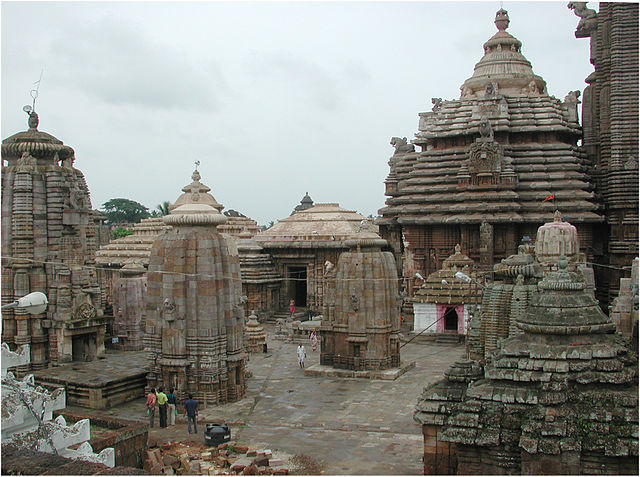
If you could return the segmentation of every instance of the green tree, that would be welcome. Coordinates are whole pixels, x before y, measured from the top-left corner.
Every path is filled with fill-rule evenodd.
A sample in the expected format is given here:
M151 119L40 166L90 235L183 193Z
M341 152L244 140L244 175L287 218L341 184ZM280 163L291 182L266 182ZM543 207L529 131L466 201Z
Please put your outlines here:
M112 237L114 240L123 237L133 234L133 231L120 226L120 227L115 228L112 232Z
M169 208L171 205L170 201L163 201L162 203L157 205L156 208L157 213L158 211L158 216L164 216L169 214L170 212Z
M101 212L106 216L108 221L111 224L124 223L138 223L141 219L148 218L150 215L147 207L139 203L129 199L121 198L115 198L103 203Z

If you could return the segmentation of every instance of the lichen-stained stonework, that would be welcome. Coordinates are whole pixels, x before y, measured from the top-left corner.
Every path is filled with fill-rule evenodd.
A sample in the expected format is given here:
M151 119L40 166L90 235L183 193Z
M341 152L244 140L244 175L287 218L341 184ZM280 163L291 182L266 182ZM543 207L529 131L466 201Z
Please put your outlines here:
M330 262L326 262L325 281L326 293L320 330L321 340L320 364L339 368L355 370L377 370L400 366L399 336L400 316L399 310L400 300L395 261L392 254L381 250L387 244L376 233L365 228L346 241L349 250L341 253L335 266Z
M184 188L171 213L162 219L173 228L163 232L153 244L149 264L146 309L147 320L146 325L145 347L149 352L149 372L147 381L149 387L176 388L180 400L189 392L203 405L231 402L243 398L246 390L245 375L246 354L243 347L244 314L241 293L240 270L235 242L228 236L219 233L217 227L228 219L211 204L217 204L208 187L200 183L200 175L196 170L192 176L193 182Z
M14 348L29 343L31 351L30 364L16 368L18 373L44 368L49 365L75 360L81 361L95 359L104 352L104 340L106 321L104 317L104 296L94 269L94 255L97 247L95 218L86 181L81 171L73 167L75 157L73 149L51 135L38 130L39 119L34 110L29 115L29 128L2 141L2 304L8 304L33 291L42 291L47 295L49 303L46 312L38 315L30 315L19 309L3 311L2 341Z
M457 243L481 269L489 272L494 263L516 252L517 246L523 236L533 236L538 226L552 218L553 213L558 207L577 228L584 252L593 255L594 243L601 239L592 235L593 227L603 221L601 206L597 203L590 180L592 166L585 152L577 144L582 137L577 115L578 102L575 91L562 100L548 95L545 81L533 72L530 62L522 55L522 43L506 31L509 21L506 11L501 9L496 16L497 33L484 44L484 56L475 66L473 75L462 85L460 99L453 100L433 99L433 111L419 114L418 132L412 142L420 151L398 147L389 162L390 173L386 181L386 207L380 210L382 217L377 220L381 236L389 242L408 284L404 313L410 318L415 282L412 278L416 272L426 276L438 270Z
M469 386L462 401L454 407L438 435L440 440L455 444L458 474L541 474L636 473L638 465L638 358L614 332L616 327L602 311L578 274L567 270L567 260L562 256L558 262L559 270L546 275L533 293L525 314L518 319L517 325L524 333L504 340L484 366L484 376Z

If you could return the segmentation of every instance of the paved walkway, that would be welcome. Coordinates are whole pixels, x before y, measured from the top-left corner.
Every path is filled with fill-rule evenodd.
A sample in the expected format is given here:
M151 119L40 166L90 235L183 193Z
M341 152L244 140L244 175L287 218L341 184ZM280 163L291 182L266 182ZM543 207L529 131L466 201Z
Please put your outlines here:
M414 408L425 385L439 379L450 364L461 356L464 350L462 345L410 343L401 350L402 361L416 361L416 367L394 381L306 376L297 363L296 344L269 340L269 353L252 355L247 367L254 375L248 382L247 397L239 402L201 410L199 418L199 436L187 434L185 419L180 415L175 426L164 429L152 428L149 436L163 440L194 440L201 441L205 423L225 421L231 425L232 439L240 444L279 451L290 455L305 454L323 464L325 474L350 475L393 474L423 474L421 428L412 418ZM145 419L144 398L101 412L117 417ZM319 353L310 352L310 345L307 352L307 366L319 363ZM267 325L267 332L274 331Z

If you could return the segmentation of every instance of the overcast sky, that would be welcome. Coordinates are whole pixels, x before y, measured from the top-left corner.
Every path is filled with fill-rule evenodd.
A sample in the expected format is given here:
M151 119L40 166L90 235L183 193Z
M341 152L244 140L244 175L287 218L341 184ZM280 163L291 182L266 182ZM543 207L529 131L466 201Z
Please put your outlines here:
M44 2L1 2L1 89L2 139L28 128L23 106L31 103L30 91L44 69L36 106L42 129L76 150L75 166L84 172L95 209L111 198L126 197L153 209L164 200L176 201L199 159L202 180L225 208L237 210L263 224L287 217L307 191L315 202L339 202L341 206L369 216L385 205L384 182L393 148L388 144L391 136L415 137L419 112L431 111L431 98L459 99L460 87L483 55L482 45L497 31L492 21L501 2ZM589 63L589 40L573 37L578 19L564 2L503 2L511 21L508 31L523 43L522 51L536 73L546 79L549 93L561 99L571 90L585 89L584 79L594 69Z

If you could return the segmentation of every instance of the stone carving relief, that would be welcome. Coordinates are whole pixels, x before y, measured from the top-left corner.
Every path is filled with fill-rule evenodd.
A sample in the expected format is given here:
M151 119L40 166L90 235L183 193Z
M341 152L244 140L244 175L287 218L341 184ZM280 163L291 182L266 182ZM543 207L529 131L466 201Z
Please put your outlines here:
M36 159L28 152L23 152L19 160L19 164L22 165L36 166Z
M362 291L359 285L353 283L350 287L350 298L351 306L354 311L358 311L360 307L360 303L361 299Z
M534 95L538 95L541 93L540 92L537 85L536 84L533 80L529 82L527 86L523 87L521 91L522 93L523 94L531 96Z
M395 149L394 155L397 154L403 154L413 152L415 152L415 145L407 143L407 138L392 137L390 143Z
M432 111L436 112L441 110L443 101L442 98L432 98L431 100L433 105L432 110Z
M468 169L473 179L473 174L484 173L499 173L501 170L501 165L503 154L503 149L501 145L494 141L488 142L476 142L470 147L469 154L469 160Z
M172 299L168 298L166 298L163 302L163 316L164 320L168 321L172 321L175 320L175 314L176 308L175 304Z
M91 304L87 303L83 303L76 307L73 313L73 320L89 320L94 319L97 315L97 311L95 307Z
M498 91L498 87L497 83L493 82L487 82L485 86L485 97L494 97L497 95Z

